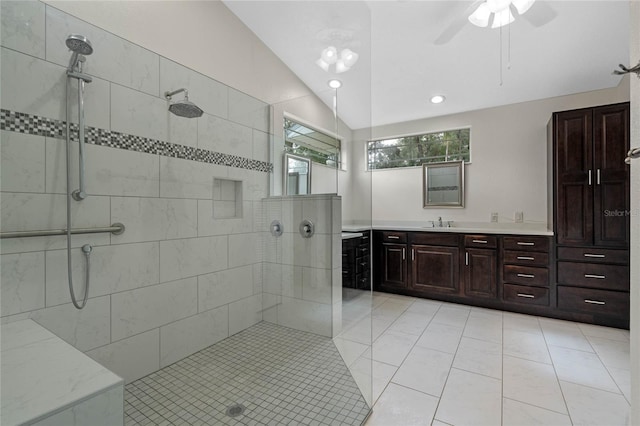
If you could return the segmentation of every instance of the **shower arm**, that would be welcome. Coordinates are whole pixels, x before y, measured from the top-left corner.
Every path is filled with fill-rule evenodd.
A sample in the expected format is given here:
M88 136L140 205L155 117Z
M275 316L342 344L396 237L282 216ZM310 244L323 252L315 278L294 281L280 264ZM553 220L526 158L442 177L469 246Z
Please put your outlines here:
M185 94L185 99L188 99L188 90L185 88L181 88L173 91L166 91L165 94L165 98L169 100L171 100L172 96L173 96L179 93L184 92Z

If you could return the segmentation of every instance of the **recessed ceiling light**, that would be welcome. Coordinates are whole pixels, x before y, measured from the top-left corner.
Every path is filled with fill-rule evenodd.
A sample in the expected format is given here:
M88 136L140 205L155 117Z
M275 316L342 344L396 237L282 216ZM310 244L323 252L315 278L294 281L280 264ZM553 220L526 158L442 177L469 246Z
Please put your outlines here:
M445 97L442 95L436 95L432 97L431 96L430 102L434 104L438 104L443 102L445 101Z
M333 89L337 89L341 87L342 86L342 82L341 81L336 79L333 79L329 81L328 82L329 87Z

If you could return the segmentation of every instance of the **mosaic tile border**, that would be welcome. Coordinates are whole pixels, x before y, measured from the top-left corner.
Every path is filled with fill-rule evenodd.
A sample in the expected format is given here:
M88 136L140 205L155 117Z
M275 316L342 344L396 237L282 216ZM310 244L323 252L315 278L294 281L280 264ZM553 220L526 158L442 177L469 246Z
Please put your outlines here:
M265 162L251 159L183 145L87 126L85 133L85 141L91 144L176 158L269 173L273 171L273 163ZM66 122L39 116L4 109L0 109L0 130L10 131L60 139L65 137ZM72 133L72 141L78 141L78 124L71 124L70 129Z

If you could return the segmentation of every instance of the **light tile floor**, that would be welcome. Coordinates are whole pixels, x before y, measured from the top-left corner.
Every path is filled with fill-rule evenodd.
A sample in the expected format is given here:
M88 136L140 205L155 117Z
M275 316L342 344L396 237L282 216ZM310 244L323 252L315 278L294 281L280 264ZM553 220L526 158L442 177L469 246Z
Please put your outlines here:
M371 317L346 325L339 339L342 346L352 348L346 361L358 381L358 366L366 373L367 366L373 365L373 396L375 403L372 416L367 420L366 426L457 425L627 425L630 405L629 331L610 328L381 293L374 293L369 301L373 306ZM367 320L373 327L373 352L366 347ZM347 302L343 311L343 318L355 318Z

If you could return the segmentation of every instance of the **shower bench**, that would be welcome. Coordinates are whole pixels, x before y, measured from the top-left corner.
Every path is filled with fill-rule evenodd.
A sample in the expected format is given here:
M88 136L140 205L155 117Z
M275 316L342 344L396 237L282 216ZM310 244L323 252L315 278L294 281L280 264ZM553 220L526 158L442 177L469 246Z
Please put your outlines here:
M1 325L1 385L2 389L0 422L3 426L24 425L107 425L122 425L124 421L123 404L124 380L119 377L32 320L28 319Z

